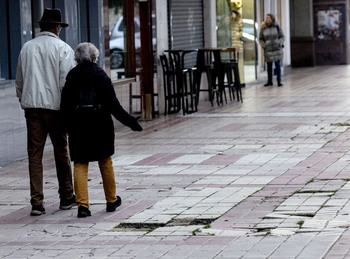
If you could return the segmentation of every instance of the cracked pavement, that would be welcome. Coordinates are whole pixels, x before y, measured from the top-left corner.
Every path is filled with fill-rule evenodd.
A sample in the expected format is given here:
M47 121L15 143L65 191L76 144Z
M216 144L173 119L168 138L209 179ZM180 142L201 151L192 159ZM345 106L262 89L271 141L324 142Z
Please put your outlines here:
M97 163L89 163L89 192L92 216L84 219L77 219L77 207L67 211L60 211L53 155L49 149L44 158L45 194L46 214L38 217L29 216L31 207L29 203L29 183L26 159L2 166L0 170L0 258L81 258L86 257L107 258L350 258L349 246L350 204L350 130L350 91L349 66L323 66L319 67L293 69L283 77L284 87L263 87L261 82L248 85L243 90L244 103L229 101L226 105L210 107L209 100L200 100L199 112L184 116L180 113L169 116L161 116L151 121L141 121L144 132L136 133L122 127L116 130L116 153L113 157L117 184L117 193L123 198L123 204L113 213L106 213L102 182Z

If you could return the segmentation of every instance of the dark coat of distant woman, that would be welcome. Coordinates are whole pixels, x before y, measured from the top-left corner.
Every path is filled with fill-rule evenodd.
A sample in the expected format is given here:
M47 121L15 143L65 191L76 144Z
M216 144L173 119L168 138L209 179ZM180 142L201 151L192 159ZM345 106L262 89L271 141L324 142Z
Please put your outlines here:
M281 61L283 58L283 51L284 35L282 30L278 25L274 23L269 26L264 21L261 26L261 29L259 35L259 42L264 51L265 62L272 62Z
M61 104L61 110L66 117L69 137L69 147L71 160L75 162L86 162L102 160L114 154L114 124L111 115L125 125L136 131L141 131L142 127L138 124L136 119L124 110L117 99L112 82L104 70L95 63L86 62L78 65L69 72L66 79L66 83L62 91Z

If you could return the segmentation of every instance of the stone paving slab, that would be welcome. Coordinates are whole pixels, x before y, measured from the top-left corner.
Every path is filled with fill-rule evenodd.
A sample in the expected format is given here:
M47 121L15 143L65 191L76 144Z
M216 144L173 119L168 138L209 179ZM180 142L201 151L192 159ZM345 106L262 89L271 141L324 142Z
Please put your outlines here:
M284 87L262 87L261 83L248 85L243 91L244 103L230 102L226 105L211 107L209 102L201 101L198 112L184 116L180 114L162 116L151 121L141 121L145 131L138 134L123 127L118 127L116 135L116 153L113 158L118 192L124 203L113 213L106 213L102 182L97 163L91 163L89 170L89 192L92 216L85 219L77 219L77 208L60 212L53 155L49 148L44 157L45 193L46 214L39 217L29 217L29 184L26 159L0 167L0 258L7 258L189 258L350 258L349 242L350 208L350 133L349 129L350 109L349 66L327 66L291 70L291 74L283 75Z

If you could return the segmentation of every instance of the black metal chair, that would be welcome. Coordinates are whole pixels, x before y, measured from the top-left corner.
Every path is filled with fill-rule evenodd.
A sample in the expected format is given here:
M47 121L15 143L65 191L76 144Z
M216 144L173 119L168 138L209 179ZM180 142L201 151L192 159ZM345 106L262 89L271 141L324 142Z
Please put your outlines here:
M183 115L195 112L197 111L197 94L195 78L196 71L197 69L195 67L191 68L184 68L184 57L186 53L190 53L193 51L185 51L177 50L179 51L172 50L174 51L169 51L169 59L171 66L175 69L176 73L177 83L177 88L179 96L181 100ZM181 56L180 54L181 51Z
M219 92L220 103L223 104L223 96L227 104L227 100L226 93L225 89L228 87L230 100L235 99L235 93L236 91L237 101L243 101L241 90L240 78L239 77L238 63L234 52L236 51L233 47L229 49L222 49L214 50L214 64ZM221 57L221 53L225 53L226 52L232 52L234 57L224 61Z
M216 87L215 80L215 73L213 61L213 54L212 49L199 49L197 54L197 58L196 63L197 71L195 80L197 89L197 103L198 105L200 92L205 91L207 91L209 96L209 102L210 100L212 107L214 100L216 94L216 99L218 104L219 104L218 95L218 88ZM201 81L202 73L205 72L207 77L208 86L209 87L204 89L200 88L201 84Z
M239 54L236 48L228 48L226 49L222 49L221 52L228 53L229 55L229 60L223 60L224 65L225 64L227 79L228 82L227 85L232 92L232 95L234 99L234 91L236 92L237 100L243 102L243 98L242 95L240 78L239 71L239 67L238 62L239 58Z
M188 114L191 113L197 112L198 103L197 98L198 100L197 90L197 86L195 80L195 79L197 72L197 68L193 68L184 69L183 72L183 98L185 102L185 110L184 112Z
M227 84L225 86L225 76L227 69L221 58L221 50L219 49L213 49L214 61L213 63L214 65L215 77L215 84L218 89L218 96L219 104L223 105L223 99L225 99L225 103L227 103L227 100L225 88Z
M160 55L160 61L162 66L163 76L164 91L165 105L165 109L164 113L167 114L171 114L179 112L181 108L181 106L179 94L177 86L177 77L176 70L172 67L174 66L168 66L170 65L166 56L167 55Z
M196 72L197 68L191 68L183 69L183 62L184 64L183 57L185 55L180 55L179 51L169 51L169 59L167 59L166 55L161 55L160 60L162 65L163 73L164 88L165 106L165 113L169 114L178 112L182 109L183 115L195 112L197 111L197 93L195 79Z

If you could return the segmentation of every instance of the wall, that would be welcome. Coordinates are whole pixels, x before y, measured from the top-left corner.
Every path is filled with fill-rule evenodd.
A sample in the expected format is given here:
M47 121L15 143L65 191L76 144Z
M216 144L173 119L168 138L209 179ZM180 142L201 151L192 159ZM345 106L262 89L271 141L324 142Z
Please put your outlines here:
M291 33L291 61L292 67L311 66L315 66L315 58L314 47L315 41L313 35L313 0L291 0L290 4L291 16L291 25L290 29Z
M167 5L167 1L163 0L156 0L156 20L157 50L156 54L157 58L157 70L158 104L159 113L164 114L165 105L164 100L164 93L163 74L159 56L165 53L163 52L168 49L168 15L166 11L168 7Z
M291 47L290 42L291 38L290 29L290 7L289 0L285 0L281 2L281 26L283 30L285 37L284 47L284 51L283 66L287 66L291 65Z
M0 42L0 79L3 78L9 78L8 56L8 46L7 27L7 23L6 4L6 0L0 0L0 29L1 33Z
M27 157L27 147L26 149L27 142L26 138L27 136L25 119L23 110L21 108L17 98L15 88L14 81L3 80L0 84L0 168L6 164L10 163L17 160L23 159Z
M0 41L0 57L1 77L8 79L14 79L15 77L18 55L20 51L21 47L27 40L31 39L31 9L30 0L14 0L10 1L0 0L0 30L1 34Z
M203 5L204 9L203 11L204 17L204 47L207 48L216 48L217 46L216 25L216 1L203 1Z

